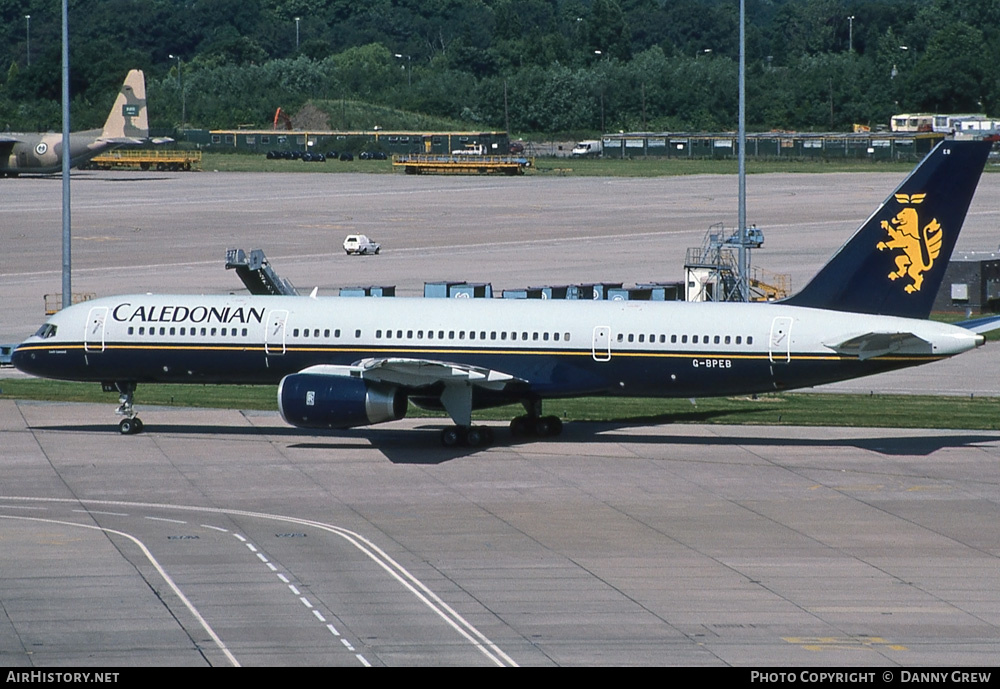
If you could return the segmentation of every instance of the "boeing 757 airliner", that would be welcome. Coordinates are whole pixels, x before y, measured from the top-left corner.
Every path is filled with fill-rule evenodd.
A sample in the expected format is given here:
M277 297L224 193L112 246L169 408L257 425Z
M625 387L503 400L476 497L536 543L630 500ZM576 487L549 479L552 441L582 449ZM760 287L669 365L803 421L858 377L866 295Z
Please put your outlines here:
M441 431L444 445L480 446L493 440L491 429L471 424L474 409L513 403L522 403L526 413L510 422L513 435L555 436L562 429L558 417L542 415L543 400L583 396L690 397L759 393L817 385L940 360L980 346L995 322L967 328L926 320L989 153L989 142L947 140L938 145L800 292L781 302L760 304L627 301L391 298L368 299L267 296L133 295L102 298L58 311L13 353L13 363L22 371L45 377L98 383L120 393L121 433L130 434L143 429L132 402L139 383L208 383L277 384L280 414L291 425L308 428L349 428L402 418L410 400L421 407L445 409L455 424Z

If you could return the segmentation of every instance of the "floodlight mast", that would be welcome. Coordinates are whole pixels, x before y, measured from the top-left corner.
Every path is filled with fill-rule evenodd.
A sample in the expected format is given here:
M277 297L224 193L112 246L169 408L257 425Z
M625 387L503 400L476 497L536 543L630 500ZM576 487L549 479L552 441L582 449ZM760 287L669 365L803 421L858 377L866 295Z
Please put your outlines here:
M739 61L738 166L738 230L739 234L738 259L738 281L739 301L749 301L749 266L747 245L746 202L745 158L746 138L745 103L745 0L740 0Z

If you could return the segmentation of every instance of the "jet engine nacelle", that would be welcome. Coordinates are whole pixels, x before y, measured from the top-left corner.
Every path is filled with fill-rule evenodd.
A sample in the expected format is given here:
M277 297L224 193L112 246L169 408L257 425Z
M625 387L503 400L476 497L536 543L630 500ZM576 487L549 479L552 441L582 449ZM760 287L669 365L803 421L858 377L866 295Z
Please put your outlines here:
M281 416L290 425L305 428L349 428L400 419L405 416L408 404L407 395L396 387L382 384L369 384L361 379L309 373L299 373L285 376L278 387L278 403Z

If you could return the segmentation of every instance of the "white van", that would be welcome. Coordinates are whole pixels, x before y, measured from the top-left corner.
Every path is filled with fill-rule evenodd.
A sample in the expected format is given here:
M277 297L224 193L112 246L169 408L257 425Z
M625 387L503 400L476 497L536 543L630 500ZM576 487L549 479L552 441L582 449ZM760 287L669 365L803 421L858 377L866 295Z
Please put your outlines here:
M379 254L380 250L380 244L376 243L363 234L356 235L348 235L343 242L343 248L348 255L355 254L360 255L375 254Z
M602 153L602 142L598 140L587 140L579 142L572 150L570 154L574 157L599 157Z

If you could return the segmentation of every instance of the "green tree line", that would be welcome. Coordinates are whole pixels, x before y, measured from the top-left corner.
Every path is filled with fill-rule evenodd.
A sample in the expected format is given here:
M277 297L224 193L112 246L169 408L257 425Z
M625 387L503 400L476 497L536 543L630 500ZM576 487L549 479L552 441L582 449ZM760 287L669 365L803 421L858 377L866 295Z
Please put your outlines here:
M359 101L461 121L471 126L519 133L636 130L722 130L735 128L737 112L738 0L371 0L362 4L351 0L69 0L73 128L100 126L128 68L144 69L153 127L268 125L277 106L293 113L308 101ZM1000 0L747 0L748 122L753 129L846 130L854 123L885 124L893 112L1000 112L1000 17ZM16 130L57 129L60 125L60 8L53 0L0 0L0 122L0 126Z

